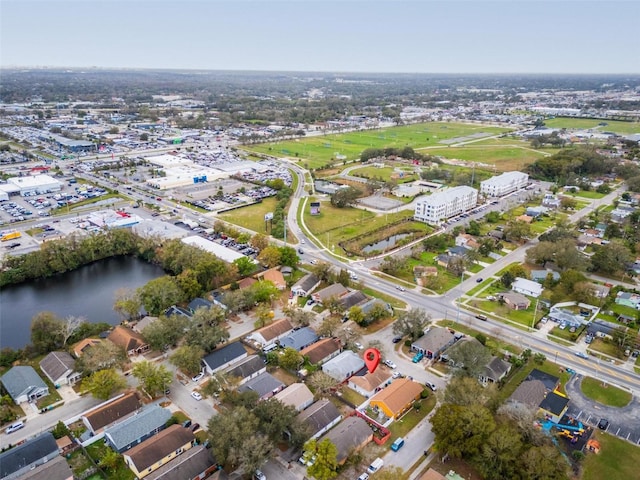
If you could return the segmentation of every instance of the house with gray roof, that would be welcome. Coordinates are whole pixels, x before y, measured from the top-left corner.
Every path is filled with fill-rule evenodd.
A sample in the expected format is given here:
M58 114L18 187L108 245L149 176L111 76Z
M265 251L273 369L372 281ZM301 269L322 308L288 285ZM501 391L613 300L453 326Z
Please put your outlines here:
M282 382L274 377L270 374L265 372L250 380L245 383L238 388L238 392L254 391L259 395L258 400L266 400L284 389L286 385Z
M240 342L233 342L222 347L217 348L202 359L207 372L210 375L227 367L247 357L248 353L244 347Z
M365 302L367 302L368 298L364 293L358 290L354 290L341 297L339 300L340 305L343 311L348 311L351 307L359 305Z
M32 402L49 394L49 390L47 385L37 373L33 367L29 366L14 366L1 377L0 381L15 403L19 404L27 401Z
M292 332L278 341L279 345L283 348L289 347L295 349L296 351L300 351L306 347L316 342L319 337L313 329L309 327L304 327Z
M553 280L557 282L560 278L560 274L556 271L545 269L541 269L537 270L531 270L530 272L531 280L541 283L545 281L548 275L551 274Z
M300 421L307 424L310 428L312 434L311 438L315 439L322 435L339 422L343 417L333 403L327 399L321 399L310 406L299 414L297 417Z
M521 383L507 400L507 403L512 406L518 408L528 408L536 411L538 407L546 395L547 389L542 381L537 379L526 380Z
M240 379L239 385L241 385L263 373L266 372L266 365L261 357L257 355L252 355L245 358L232 366L225 371L226 375Z
M144 480L171 480L182 479L186 480L206 478L209 473L215 471L216 467L216 463L211 453L211 450L202 445L197 445L171 460L158 469L146 476Z
M571 327L575 327L577 328L582 325L588 323L588 317L584 317L580 315L575 314L571 311L560 308L552 307L549 312L548 317L554 321L560 324L565 324Z
M39 364L42 371L54 385L73 385L81 379L81 374L75 371L75 361L68 352L51 352L41 360Z
M58 456L53 459L41 465L36 467L28 472L22 474L19 478L21 480L40 480L44 479L49 480L74 480L74 474L66 460L63 456Z
M452 345L455 341L455 337L453 333L446 328L436 327L431 327L427 333L412 343L411 348L412 351L423 353L427 358L436 358L440 356L445 349Z
M171 416L171 412L167 409L163 408L156 404L152 404L143 408L140 412L113 426L105 429L105 440L114 450L120 453L129 449L156 434L165 428L165 425Z
M208 300L198 297L189 302L188 306L188 310L193 314L199 308L207 308L207 309L213 306L213 303Z
M492 355L490 360L484 368L483 372L479 376L479 381L484 387L490 383L496 383L502 380L511 371L511 363L510 363Z
M35 468L50 461L59 456L59 452L57 444L53 436L50 432L46 432L0 454L0 478L4 480L11 480L18 479Z
M340 283L335 283L324 288L312 294L312 299L316 302L321 304L329 299L333 297L339 299L349 293L349 290Z
M527 297L517 292L505 292L497 294L498 298L502 300L510 309L515 310L525 310L529 308L531 302Z
M327 438L337 447L337 460L338 464L343 464L349 455L360 450L370 442L373 438L373 431L367 422L363 419L357 416L350 416L345 419L321 438L319 442Z
M361 356L350 350L346 350L322 365L322 371L339 382L347 381L351 376L364 369L365 364Z
M305 297L310 295L320 284L320 279L313 274L307 274L299 280L292 286L291 291L294 295Z

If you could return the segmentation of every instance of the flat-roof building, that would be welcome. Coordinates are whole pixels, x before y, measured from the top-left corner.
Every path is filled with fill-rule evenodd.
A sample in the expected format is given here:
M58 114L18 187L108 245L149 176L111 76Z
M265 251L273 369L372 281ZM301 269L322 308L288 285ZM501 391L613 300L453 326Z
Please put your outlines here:
M419 221L434 225L437 225L449 218L469 210L475 207L477 203L478 191L468 186L458 186L431 195L418 200L415 207L414 218Z
M213 254L217 257L226 262L231 263L235 260L245 256L241 253L219 244L196 235L181 239L181 241L186 244L194 246Z
M480 193L488 197L501 197L525 187L528 183L528 174L517 171L512 171L510 172L505 172L498 176L495 176L481 182L480 185Z
M48 175L41 174L39 175L19 177L14 177L7 179L7 183L13 185L18 188L21 196L26 196L42 194L50 192L60 191L61 187L61 182Z

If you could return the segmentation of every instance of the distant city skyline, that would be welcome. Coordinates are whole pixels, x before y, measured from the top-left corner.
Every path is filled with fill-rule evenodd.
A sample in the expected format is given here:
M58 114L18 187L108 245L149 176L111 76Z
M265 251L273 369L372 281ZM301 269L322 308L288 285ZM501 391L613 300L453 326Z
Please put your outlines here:
M594 1L582 0L448 0L352 0L332 1L310 0L128 0L0 0L0 67L55 67L155 69L416 73L457 73L640 74L640 2L633 0Z

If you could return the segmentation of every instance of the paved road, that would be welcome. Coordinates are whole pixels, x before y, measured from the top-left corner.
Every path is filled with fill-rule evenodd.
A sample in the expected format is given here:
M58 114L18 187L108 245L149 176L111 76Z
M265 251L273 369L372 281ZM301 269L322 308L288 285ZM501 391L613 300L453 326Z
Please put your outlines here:
M101 403L102 401L94 398L90 394L70 401L55 409L43 414L39 414L35 416L29 415L24 428L8 435L3 432L0 436L0 448L6 446L10 443L14 444L22 440L31 438L53 427L58 421L73 417Z

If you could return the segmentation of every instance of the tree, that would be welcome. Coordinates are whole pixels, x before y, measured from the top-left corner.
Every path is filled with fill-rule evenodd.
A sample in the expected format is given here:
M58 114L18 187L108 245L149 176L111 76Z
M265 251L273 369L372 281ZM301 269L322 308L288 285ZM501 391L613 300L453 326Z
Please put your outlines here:
M592 266L594 270L602 273L609 274L624 270L627 264L631 262L633 258L630 252L626 246L618 241L614 240L608 244L595 247L595 251L591 259Z
M299 262L299 258L295 249L291 247L287 246L282 246L284 247L279 247L280 253L280 265L288 266L293 268L297 267Z
M448 404L442 404L431 418L432 430L435 435L435 447L438 452L446 453L455 458L472 457L479 454L483 446L495 428L495 421L490 411L482 405L474 405L464 406Z
M271 281L267 280L263 280L255 283L250 287L253 295L254 301L260 303L266 303L270 304L273 300L279 296L280 292L275 285Z
M61 321L60 326L60 330L59 334L62 339L62 347L66 346L68 341L78 330L83 323L86 323L86 319L81 316L74 316L70 315Z
M147 394L153 398L162 393L166 390L167 386L171 384L174 375L163 365L156 365L148 361L141 361L134 364L132 371L132 375L138 379L142 388Z
M365 316L362 310L359 306L356 305L351 307L348 311L348 319L361 326L365 324L366 322Z
M505 422L497 427L489 436L486 443L482 446L479 465L484 477L488 480L500 480L508 478L517 478L519 469L519 459L523 444L522 437L518 429L510 423Z
M568 476L568 464L557 448L547 445L531 447L521 455L521 465L520 469L525 480L565 480Z
M111 448L106 448L103 455L99 458L99 465L104 467L109 470L115 470L117 467L120 460L123 457Z
M336 387L337 381L322 371L318 370L310 375L307 380L307 385L317 394L321 396L325 396L330 393L332 389Z
M354 205L357 201L361 194L362 196L362 191L353 187L348 187L346 188L341 188L335 193L331 197L331 204L338 208L342 208Z
M298 413L294 407L289 405L285 405L274 397L258 403L252 411L253 414L257 416L260 422L260 430L267 435L272 442L276 443L282 440L283 434L293 423Z
M376 302L365 316L365 321L366 325L371 324L388 317L392 316L392 314L386 306L380 302Z
M290 347L286 347L282 352L279 357L278 363L280 367L290 371L297 371L303 364L304 360L301 354L296 350Z
M101 341L84 350L82 355L76 361L76 370L85 374L90 374L99 370L107 369L116 366L121 367L126 359L126 354L123 348L109 341Z
M170 357L170 362L189 376L195 376L201 369L201 360L205 353L203 349L198 346L184 345L176 350Z
M544 269L547 262L550 262L554 260L556 251L555 244L549 241L541 241L536 245L529 248L526 252L526 258L527 262L537 264L541 264Z
M248 257L244 256L233 261L237 268L240 276L245 277L249 275L255 271L256 266Z
M325 337L333 337L336 333L342 322L338 317L332 316L326 316L317 330L318 335ZM349 313L351 316L351 309Z
M272 268L281 264L281 253L280 249L276 246L270 245L262 250L257 257L261 264L266 266Z
M480 405L491 407L496 397L495 387L491 385L484 387L478 382L476 378L464 377L454 377L449 383L443 394L443 402L447 404L463 406Z
M306 311L296 306L286 307L282 311L294 326L308 326L313 318L314 318L314 314L312 312Z
M208 308L204 307L198 308L194 313L187 333L185 339L188 345L197 346L201 347L206 353L213 351L219 343L226 341L229 337L229 331L223 324L225 317L225 311L216 305Z
M484 370L491 357L490 351L480 343L474 339L458 342L455 348L450 349L449 356L455 363L456 368L454 374L464 376L476 379Z
M152 315L157 315L172 305L179 303L182 298L183 294L173 278L169 276L164 276L152 280L142 287L138 288L138 294L145 309Z
M320 262L311 269L313 274L322 282L332 283L333 275L332 271L332 267L329 263L325 262Z
M269 238L266 234L258 233L253 236L249 242L251 246L260 251L268 247L269 243Z
M421 309L413 309L408 311L400 313L392 328L394 334L404 337L409 337L412 341L423 335L425 329L431 321L431 316Z
M566 196L562 196L560 199L560 205L561 209L566 210L574 210L577 206L577 200L574 198Z
M132 289L124 289L118 289L115 294L115 299L113 309L120 315L123 320L131 320L137 317L139 314L142 304L141 300L136 291Z
M613 343L616 347L619 356L622 356L626 349L631 345L635 335L634 331L625 326L620 326L612 330Z
M52 433L55 439L59 439L71 433L67 426L61 421L58 421L58 422L52 431Z
M333 295L328 298L322 301L322 305L328 309L333 315L338 314L343 312L343 306L340 300L337 296Z
M338 451L336 446L327 438L318 443L316 439L309 440L304 446L304 452L312 452L311 455L316 457L316 461L306 470L308 474L319 480L330 480L336 477L338 474L337 470L338 466L337 457Z
M467 261L465 257L456 255L450 258L448 263L447 268L451 273L457 277L461 277L466 270L467 266Z
M62 347L63 343L63 338L61 333L63 329L63 321L51 312L46 311L37 313L32 319L31 326L31 344L38 353L48 353Z
M156 320L145 327L142 331L142 335L153 350L163 350L172 346L176 345L179 340L184 336L185 329L189 323L188 319L181 315L172 315L168 317L162 315Z
M106 369L102 370L99 370L83 380L82 385L84 389L91 392L94 397L102 400L106 400L110 398L112 394L126 387L126 381L113 369Z
M509 271L507 271L501 276L500 281L505 288L510 288L512 284L515 280L515 276Z
M517 220L508 222L504 229L504 233L506 240L518 242L531 236L531 226L527 223L522 221Z

